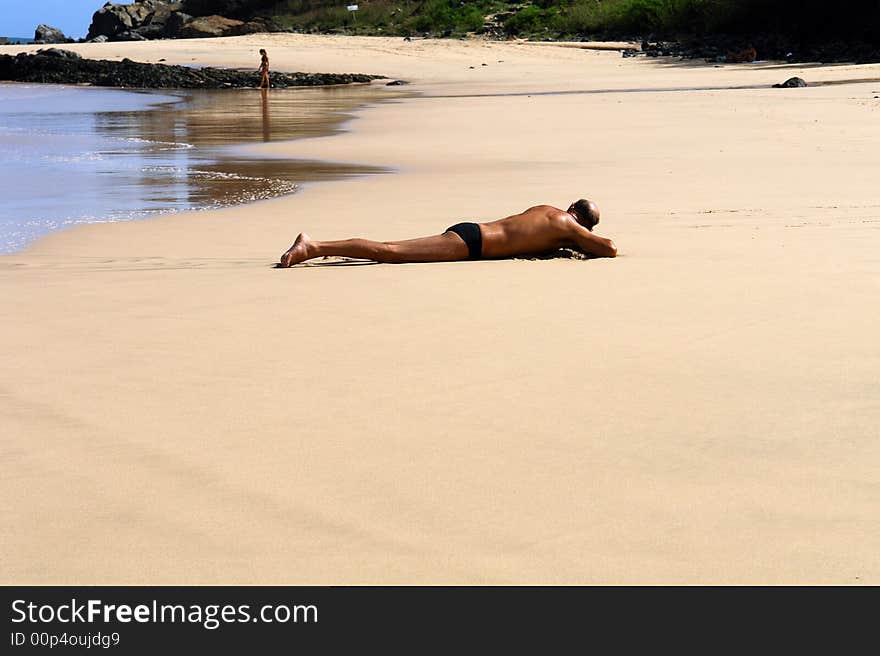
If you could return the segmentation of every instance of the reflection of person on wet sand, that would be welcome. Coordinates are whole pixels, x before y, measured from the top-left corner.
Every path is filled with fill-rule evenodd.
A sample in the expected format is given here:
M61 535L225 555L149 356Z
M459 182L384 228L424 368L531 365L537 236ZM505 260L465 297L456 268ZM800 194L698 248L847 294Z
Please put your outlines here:
M263 89L267 89L270 87L269 76L269 59L265 49L260 49L259 52L261 56L261 63L258 70L261 75L261 78L259 88Z
M500 258L545 253L564 247L574 248L587 254L602 257L616 257L617 249L613 242L591 232L600 219L599 207L592 201L581 199L571 204L566 211L547 205L532 207L521 213L491 222L479 224L470 222L455 224L439 235L401 241L378 242L362 239L350 239L338 241L316 241L301 233L290 248L281 257L279 265L282 269L319 256L337 256L369 259L384 263L434 262L489 258Z
M262 120L263 141L267 142L271 140L270 119L268 89L262 87L261 92Z

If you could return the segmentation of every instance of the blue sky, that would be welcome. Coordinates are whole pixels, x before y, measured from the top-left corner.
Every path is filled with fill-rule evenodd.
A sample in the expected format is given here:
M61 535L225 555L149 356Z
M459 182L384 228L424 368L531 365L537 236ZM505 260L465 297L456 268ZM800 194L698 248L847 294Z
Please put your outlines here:
M91 22L91 15L103 6L106 0L0 0L0 35L7 36L33 38L35 26L42 22L62 30L68 36L74 38L84 37ZM117 0L124 3L129 0Z

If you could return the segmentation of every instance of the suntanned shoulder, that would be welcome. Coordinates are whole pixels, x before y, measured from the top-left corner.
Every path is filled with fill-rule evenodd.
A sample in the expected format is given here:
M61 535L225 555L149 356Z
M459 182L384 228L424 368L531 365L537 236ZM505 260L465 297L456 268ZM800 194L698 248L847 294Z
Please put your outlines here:
M526 211L537 211L547 213L548 215L552 214L556 214L560 213L564 214L567 213L554 206L544 204L538 205L531 208Z
M578 223L573 216L568 212L552 206L544 205L539 207L551 222L559 228L570 230Z

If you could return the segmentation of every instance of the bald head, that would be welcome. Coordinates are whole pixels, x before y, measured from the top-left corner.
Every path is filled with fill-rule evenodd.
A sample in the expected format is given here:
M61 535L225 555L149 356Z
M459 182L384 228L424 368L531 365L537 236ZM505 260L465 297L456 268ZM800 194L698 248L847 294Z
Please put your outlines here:
M591 231L600 220L600 211L596 203L587 199L580 199L571 204L568 210L576 215L578 222L586 228Z

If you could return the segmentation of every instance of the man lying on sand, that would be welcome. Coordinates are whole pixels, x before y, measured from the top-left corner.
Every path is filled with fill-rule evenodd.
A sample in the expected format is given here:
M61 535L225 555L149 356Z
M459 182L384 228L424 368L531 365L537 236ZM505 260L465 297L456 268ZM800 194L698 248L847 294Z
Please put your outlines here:
M617 249L613 242L591 232L600 219L599 207L592 201L581 199L570 205L566 211L547 205L541 205L530 208L521 213L488 223L460 223L450 227L443 234L401 241L379 242L362 239L350 239L338 241L315 241L302 232L290 248L280 257L280 267L288 267L320 256L337 256L368 259L384 263L440 262L487 258L498 258L545 253L564 247L574 248L584 253L600 257L616 257Z

